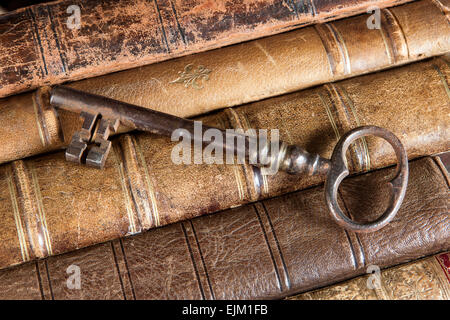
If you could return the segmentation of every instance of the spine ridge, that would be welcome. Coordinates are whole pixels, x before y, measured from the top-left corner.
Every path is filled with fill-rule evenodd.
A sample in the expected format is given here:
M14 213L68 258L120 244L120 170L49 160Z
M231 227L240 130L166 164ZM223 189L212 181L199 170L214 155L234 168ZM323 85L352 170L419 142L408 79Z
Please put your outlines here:
M391 64L396 64L405 61L410 58L409 49L403 29L392 11L386 8L381 10L382 15L381 20L381 27L380 31L382 35L390 61Z
M18 204L19 216L21 221L20 226L26 230L18 231L26 239L25 244L21 242L21 246L26 244L26 248L21 249L29 253L25 256L29 259L44 258L53 254L51 240L47 226L45 212L42 203L38 180L33 168L28 168L24 161L20 160L12 163L12 175L15 187L17 191L17 196L16 200Z
M330 69L331 73L334 77L345 76L345 68L343 67L345 63L345 58L342 54L342 52L339 47L338 41L328 23L324 23L313 26L321 40L322 44L327 56Z
M267 194L269 193L267 181L266 177L262 173L260 168L254 168L246 162L242 164L234 164L234 171L239 191L241 200L250 201L255 201L259 199L262 194ZM247 116L242 112L233 108L226 108L223 114L227 118L224 122L230 123L233 129L240 129L249 134L255 134L254 131L250 132L251 126ZM263 183L263 187L261 190L261 181ZM244 178L241 178L243 174Z
M429 0L433 3L438 7L446 18L450 25L450 7L449 9L450 2L447 0Z
M148 165L146 164L136 137L130 134L125 134L118 139L118 143L115 149L117 154L121 160L124 170L126 184L134 204L134 213L136 218L139 223L139 229L147 230L154 227L158 227L160 224L158 213L155 192L148 176Z

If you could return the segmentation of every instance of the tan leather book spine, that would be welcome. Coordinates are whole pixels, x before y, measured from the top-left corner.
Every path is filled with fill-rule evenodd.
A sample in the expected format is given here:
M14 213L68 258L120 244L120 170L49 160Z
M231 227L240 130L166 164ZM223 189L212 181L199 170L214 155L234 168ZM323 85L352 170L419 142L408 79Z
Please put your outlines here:
M395 267L381 270L379 276L378 284L374 284L371 279L374 275L369 275L361 276L333 286L301 294L287 298L291 300L397 300L450 300L450 253L447 252Z
M0 98L44 85L60 83L69 80L76 80L144 65L191 53L208 50L289 30L301 26L366 12L368 8L375 6L382 8L406 2L406 0L341 0L337 1L319 0L298 1L252 0L242 3L226 0L212 1L200 0L159 0L155 1L117 0L97 1L63 0L27 7L1 16L0 31Z
M381 29L367 29L368 14L360 16L308 27L262 39L130 70L72 83L73 87L119 100L184 117L194 116L217 109L238 105L357 75L432 56L450 52L450 25L448 16L439 1L423 0L380 11ZM60 118L49 108L45 90L11 97L0 100L0 134L3 148L0 157L0 162L11 161L58 148L68 143L74 130L81 125L77 118L61 111Z
M449 283L437 284L436 279L444 281L441 271L429 269L439 265L421 264L424 268L409 267L410 277L403 271L383 269L450 249L449 216L449 181L438 159L427 157L410 162L410 180L403 205L394 220L384 228L374 233L358 234L347 232L329 219L327 208L323 201L323 185L213 214L155 229L133 237L129 237L6 269L0 270L0 299L239 299L257 299L280 298L333 284L365 274L370 266L377 266L382 270L381 276L387 289L392 291L389 286L398 287L397 298L414 298L414 289L434 289L424 292L423 298L443 292ZM387 189L384 183L394 170L388 168L346 179L341 188L347 214L373 218L380 214L380 199L385 199ZM429 271L440 278L430 276ZM76 277L80 280L76 287Z
M173 147L178 143L167 138L146 133L123 134L116 138L104 170L88 168L65 161L64 151L16 161L0 166L0 266L3 267L72 250L119 237L135 234L145 230L315 185L323 181L323 177L317 176L311 178L289 175L282 172L270 176L247 164L175 164L171 159ZM434 59L379 73L371 74L262 101L236 108L231 108L199 118L207 124L224 128L259 128L278 129L282 141L299 145L328 158L338 138L347 131L359 125L378 125L394 132L402 141L410 158L446 151L449 147L448 120L442 116L449 108L448 79L450 67L444 59ZM351 171L357 173L395 164L395 157L389 144L379 139L362 139L352 146L347 157Z

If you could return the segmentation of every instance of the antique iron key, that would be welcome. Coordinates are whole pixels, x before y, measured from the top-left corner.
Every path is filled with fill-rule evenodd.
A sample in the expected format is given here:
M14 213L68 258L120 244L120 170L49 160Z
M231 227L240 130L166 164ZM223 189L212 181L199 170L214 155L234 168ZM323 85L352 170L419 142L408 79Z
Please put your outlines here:
M357 232L372 232L381 228L391 221L399 209L405 195L408 179L408 161L406 152L398 138L386 129L374 126L361 126L350 131L343 135L337 143L330 159L326 159L316 154L312 154L297 145L288 145L282 142L280 146L275 153L268 144L256 151L249 146L256 144L256 136L234 133L235 137L243 140L244 144L221 144L221 148L234 154L244 154L246 158L268 159L268 161L259 161L255 163L268 163L262 167L274 172L281 170L293 174L326 175L325 186L325 200L333 219L344 228ZM91 94L62 86L52 88L50 99L51 106L79 113L84 120L81 130L74 134L70 144L66 150L66 160L81 163L98 168L103 168L108 154L112 144L108 139L110 133L116 131L120 124L133 129L145 131L170 137L175 129L184 129L189 132L194 133L194 121L118 101L97 95ZM397 157L397 165L394 178L388 182L391 188L391 195L387 209L377 220L367 223L360 223L352 220L343 213L337 201L338 188L343 179L349 174L346 158L346 152L350 144L357 139L369 135L381 137L391 144ZM201 130L215 129L227 134L224 130L203 126ZM194 134L190 136L194 141L199 138ZM94 147L88 147L92 142Z

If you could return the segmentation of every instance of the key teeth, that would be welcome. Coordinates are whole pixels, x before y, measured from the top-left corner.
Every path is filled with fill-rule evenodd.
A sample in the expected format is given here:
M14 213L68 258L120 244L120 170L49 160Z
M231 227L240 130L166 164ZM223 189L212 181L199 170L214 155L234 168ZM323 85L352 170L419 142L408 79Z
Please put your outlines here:
M75 132L67 149L66 148L65 157L67 161L73 162L81 164L84 156L87 150L88 144L90 140L92 135L92 131L98 118L98 114L93 114L82 112L79 116L84 120L81 128L79 131Z
M111 141L105 140L103 140L100 146L95 146L90 149L87 155L86 161L86 165L88 166L97 168L101 169L105 166L106 160L111 148Z
M81 163L82 161L83 156L87 148L87 143L83 141L78 132L73 136L72 140L65 153L65 157L67 161L78 163Z
M112 119L100 118L98 114L81 113L81 117L85 119L83 125L80 131L76 132L73 136L70 144L66 150L65 156L67 161L75 162L80 164L84 162L88 166L101 169L105 166L106 160L112 145L108 138L111 132L115 132L118 128L120 121L117 119ZM99 121L95 136L95 145L88 149L88 143L90 143L93 136L92 132L98 119Z
M92 147L88 153L86 160L86 165L97 168L102 169L106 162L107 157L110 151L112 143L108 139L111 132L115 132L119 125L119 120L101 119L99 126L97 130L97 136L94 142L98 145Z

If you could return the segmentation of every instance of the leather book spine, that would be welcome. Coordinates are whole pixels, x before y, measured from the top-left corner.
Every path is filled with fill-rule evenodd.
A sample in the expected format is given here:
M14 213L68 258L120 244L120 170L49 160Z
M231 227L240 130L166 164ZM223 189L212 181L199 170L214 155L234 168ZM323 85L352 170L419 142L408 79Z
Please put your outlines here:
M313 186L323 182L324 176L305 177L279 172L274 175L265 175L255 167L245 163L224 164L195 164L191 158L191 164L177 164L172 159L173 148L181 142L171 142L169 138L141 132L121 135L114 139L112 149L103 171L67 162L63 151L11 162L0 166L0 268L73 250L109 240L138 233L145 230ZM441 114L449 108L448 79L450 67L444 59L434 59L382 72L358 77L206 115L198 119L207 125L238 129L278 129L281 140L329 158L338 138L352 128L362 125L376 125L388 129L399 137L411 159L449 150L448 120ZM378 138L367 137L359 140L349 148L347 159L352 173L359 173L395 164L396 158L389 144Z
M331 2L327 0L301 1L253 0L242 3L226 0L212 2L203 0L159 0L155 1L115 0L100 1L62 0L23 8L0 17L0 98L47 84L55 84L70 80L76 80L135 67L179 56L220 47L277 33L313 23L359 14L374 6L381 8L403 3L406 0L340 0Z
M291 300L398 300L450 300L450 252L445 252L434 256L383 270L379 273L357 277L339 284L314 291L305 293L290 297Z
M367 29L368 14L303 28L278 35L151 65L71 83L74 88L105 96L122 101L184 117L191 117L217 109L239 105L354 76L450 52L450 21L438 1L421 0L380 11L380 29ZM68 143L74 130L80 127L79 117L61 111L60 118L49 108L47 90L38 90L37 92L13 96L0 100L0 114L2 145L0 163L15 160L60 148ZM128 130L122 126L121 132Z
M447 174L439 158L427 157L410 162L410 180L403 205L394 220L382 230L368 234L358 234L347 232L330 219L323 198L323 187L320 186L247 205L149 231L137 236L116 240L76 251L11 268L0 270L0 298L5 299L257 299L280 298L337 283L366 273L369 266L378 266L382 271L383 285L396 286L398 295L415 293L407 286L413 279L398 278L385 268L450 250L449 182ZM345 206L346 213L360 219L372 219L381 213L380 203L386 200L388 192L385 182L395 169L388 168L346 179L341 187L341 200ZM421 279L426 282L430 277L426 272ZM75 276L80 280L77 288ZM390 273L395 279L390 283Z

